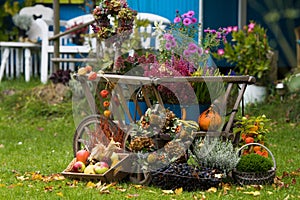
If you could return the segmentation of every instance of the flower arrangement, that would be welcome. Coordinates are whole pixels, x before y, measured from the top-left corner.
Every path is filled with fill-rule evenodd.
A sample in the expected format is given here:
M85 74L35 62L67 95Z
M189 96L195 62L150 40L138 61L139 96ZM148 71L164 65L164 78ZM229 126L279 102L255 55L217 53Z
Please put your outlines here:
M215 58L220 59L224 59L230 64L234 65L234 70L237 74L246 75L251 75L260 78L264 77L270 69L270 65L272 52L268 42L266 31L262 26L252 21L247 25L242 28L243 29L238 29L238 27L227 27L226 29L228 37L231 37L231 40L223 40L224 48L220 48L213 54Z
M96 21L96 25L92 25L97 38L102 39L106 39L120 33L127 31L132 31L135 17L136 17L137 13L136 11L131 9L128 5L126 1L122 0L102 0L99 4L93 11L93 15Z

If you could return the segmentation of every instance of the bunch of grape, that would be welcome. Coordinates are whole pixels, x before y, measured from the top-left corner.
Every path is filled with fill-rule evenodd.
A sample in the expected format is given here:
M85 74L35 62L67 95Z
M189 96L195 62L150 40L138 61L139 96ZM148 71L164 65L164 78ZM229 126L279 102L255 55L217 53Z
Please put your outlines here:
M183 188L184 191L207 190L211 187L217 187L221 180L214 175L218 173L216 170L202 167L202 169L191 166L186 163L172 163L169 165L151 172L152 180L152 184L163 189L168 190L173 190L179 188Z

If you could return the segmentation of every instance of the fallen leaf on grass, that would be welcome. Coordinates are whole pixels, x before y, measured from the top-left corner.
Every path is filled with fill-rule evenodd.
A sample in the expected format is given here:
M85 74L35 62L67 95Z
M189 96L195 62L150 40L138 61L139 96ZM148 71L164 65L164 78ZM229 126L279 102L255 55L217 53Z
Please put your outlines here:
M61 192L56 193L57 195L63 197L63 193Z
M127 198L131 198L138 197L140 195L138 194L129 194L125 197Z
M131 185L137 189L141 189L145 187L142 185Z
M259 196L260 194L260 192L258 191L252 191L250 192L242 192L245 194L249 194L255 196Z
M116 190L121 191L119 192L124 192L128 191L124 188L117 187Z
M182 187L180 188L175 189L175 194L177 195L181 195L183 191L183 188Z
M172 190L163 190L161 191L165 194L173 194L175 192Z
M0 148L4 148L4 145L2 144L0 144Z
M97 187L96 186L96 184L90 181L89 181L86 186L86 187L91 188Z
M50 190L50 192L54 190L52 189L55 187L51 186L45 186L44 189L45 192L49 192Z
M22 181L29 180L29 177L21 176L16 176L17 180Z
M214 193L218 192L217 191L217 188L213 187L212 187L208 189L207 192Z

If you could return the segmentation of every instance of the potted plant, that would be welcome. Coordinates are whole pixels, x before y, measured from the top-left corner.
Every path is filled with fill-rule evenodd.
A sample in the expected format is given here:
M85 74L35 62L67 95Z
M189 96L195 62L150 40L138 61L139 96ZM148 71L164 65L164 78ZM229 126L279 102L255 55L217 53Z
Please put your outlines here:
M20 41L27 37L27 33L25 33L29 30L32 23L32 17L29 15L22 14L24 15L15 14L17 15L14 15L12 19L14 24L18 27L19 31L19 39Z
M247 25L245 25L241 30L236 27L226 27L227 39L223 40L223 48L220 48L212 54L215 58L224 60L228 63L232 65L234 70L236 74L243 75L250 75L256 77L257 81L256 85L250 85L247 89L244 95L246 103L250 102L251 103L257 101L262 101L266 94L266 86L269 80L268 77L271 67L271 61L273 54L271 47L269 45L267 34L267 30L260 25L253 21L252 21Z
M242 146L246 144L256 142L254 143L259 143L263 145L266 145L267 137L267 135L270 131L270 119L265 116L266 115L252 116L248 115L244 116L234 124L233 132L236 136L235 138L240 141L235 141L240 145L238 146ZM244 150L244 154L249 153L255 152L262 155L267 156L267 152L258 147L256 148L250 146L249 148Z
M239 148L238 153L241 157L235 168L233 169L232 173L233 177L238 184L243 185L253 185L272 184L274 183L274 179L276 174L276 162L274 157L272 153L268 148L263 145L259 143L249 143ZM269 157L265 157L256 153L249 153L245 154L243 153L244 149L249 147L252 146L258 146L267 151L270 156L270 159Z

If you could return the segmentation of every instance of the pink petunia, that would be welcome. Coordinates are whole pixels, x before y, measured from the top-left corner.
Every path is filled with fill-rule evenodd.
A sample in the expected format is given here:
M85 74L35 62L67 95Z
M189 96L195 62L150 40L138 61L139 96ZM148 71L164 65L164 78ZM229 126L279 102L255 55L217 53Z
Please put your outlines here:
M172 47L176 47L177 44L175 38L173 38L173 39L169 41L169 42L171 46Z
M186 18L183 20L183 24L186 26L189 26L192 22L192 20L188 18Z
M166 40L170 40L169 41L174 39L173 35L168 33L164 34L163 36Z
M171 50L172 44L171 46L170 42L167 42L165 45L166 50Z
M179 17L175 17L173 21L175 22L173 23L177 23L181 22L181 18Z
M196 23L197 23L197 18L191 18L191 20L193 24Z
M188 17L193 17L195 13L194 11L189 11L186 13Z
M188 49L190 52L190 53L194 53L197 52L198 48L198 46L194 43L191 42L190 44L189 42Z
M183 55L187 57L191 56L190 55L190 51L186 49L186 50L183 51Z
M217 54L220 55L224 55L225 52L224 49L218 49Z

